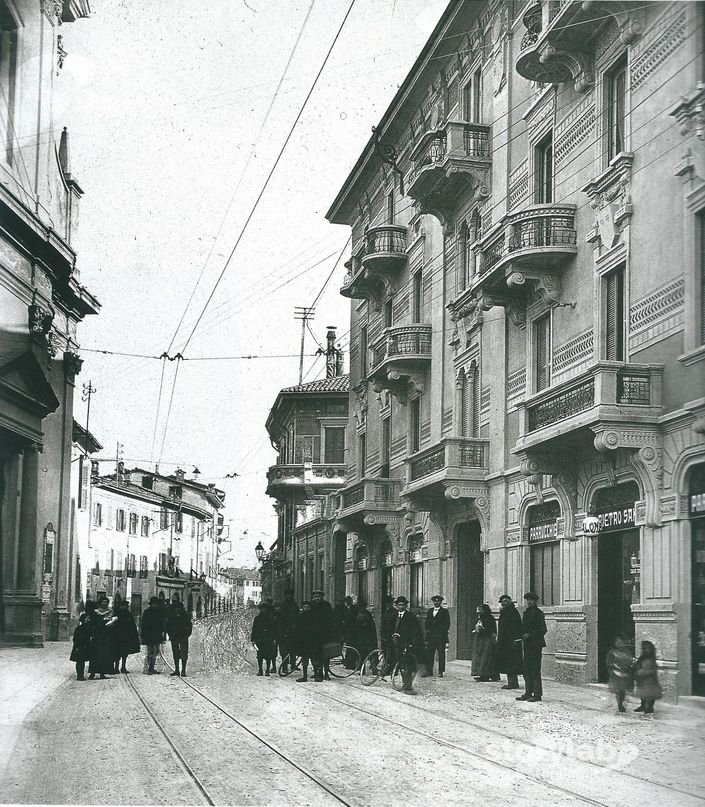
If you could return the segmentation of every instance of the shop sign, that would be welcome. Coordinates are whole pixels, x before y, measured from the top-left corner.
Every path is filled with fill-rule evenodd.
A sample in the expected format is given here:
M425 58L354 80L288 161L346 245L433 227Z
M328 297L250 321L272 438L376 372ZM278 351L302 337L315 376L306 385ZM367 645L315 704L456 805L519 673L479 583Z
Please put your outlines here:
M635 516L635 503L630 503L619 508L595 513L598 523L597 531L601 534L618 531L635 527L636 523Z
M539 505L531 508L529 515L528 532L528 539L529 543L536 543L554 541L558 540L559 531L558 526L558 522L561 513L559 504L554 500L543 505Z

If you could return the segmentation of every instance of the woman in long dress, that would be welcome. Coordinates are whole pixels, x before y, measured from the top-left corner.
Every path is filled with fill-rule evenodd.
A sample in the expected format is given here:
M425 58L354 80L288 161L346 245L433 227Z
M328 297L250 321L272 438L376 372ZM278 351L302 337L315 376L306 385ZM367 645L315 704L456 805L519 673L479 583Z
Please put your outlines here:
M487 604L483 604L477 607L477 621L473 631L474 637L474 646L472 660L472 673L476 680L482 682L493 680L499 680L495 670L495 658L497 627L495 618Z
M86 612L90 622L93 639L92 657L89 666L89 679L94 679L97 673L103 679L114 672L114 665L115 647L113 631L114 624L117 620L109 607L109 601L107 597L100 598L97 608L93 602L86 602Z

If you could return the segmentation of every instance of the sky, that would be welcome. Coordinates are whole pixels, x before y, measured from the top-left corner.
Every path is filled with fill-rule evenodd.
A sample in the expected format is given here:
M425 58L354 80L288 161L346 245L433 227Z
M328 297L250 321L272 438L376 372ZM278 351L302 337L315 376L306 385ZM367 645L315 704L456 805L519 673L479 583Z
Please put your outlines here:
M301 323L294 318L295 306L310 306L334 271L318 301L305 346L304 378L308 381L324 376L323 360L313 355L332 324L347 355L350 304L339 293L349 253L349 228L328 224L324 215L446 6L445 0L357 0L263 194L262 190L349 7L351 0L168 0L91 0L92 16L62 28L67 58L55 82L54 129L69 128L71 171L84 190L76 246L82 282L103 304L99 316L87 318L78 330L84 366L78 381L75 419L87 424L81 384L93 384L89 428L103 446L101 473L113 472L118 442L127 467L158 462L161 473L198 468L201 482L213 482L226 492L225 520L232 540L220 564L254 566L254 545L260 540L269 545L277 536L273 500L265 495L267 468L276 461L264 425L279 389L298 382ZM159 360L163 353L184 355L184 361ZM233 356L269 357L245 360Z

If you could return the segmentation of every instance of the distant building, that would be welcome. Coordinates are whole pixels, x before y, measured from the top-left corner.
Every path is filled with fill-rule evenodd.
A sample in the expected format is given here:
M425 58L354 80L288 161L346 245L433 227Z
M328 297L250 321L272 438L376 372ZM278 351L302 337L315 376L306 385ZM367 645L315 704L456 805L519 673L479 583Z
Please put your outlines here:
M169 599L176 593L190 610L200 616L213 610L218 594L218 556L222 517L220 511L224 505L224 492L213 486L186 479L183 470L168 476L140 469L124 470L120 462L117 473L107 476L97 476L95 462L87 496L81 496L77 519L83 597L95 599L102 594L129 600L133 611L139 613L153 595Z
M281 389L266 421L267 432L278 451L278 462L268 469L266 493L275 499L278 516L277 541L262 569L263 596L281 600L285 589L292 587L298 600L310 597L311 589L322 588L329 598L344 596L344 550L334 566L333 530L336 501L327 504L327 496L334 493L344 485L346 473L346 430L348 415L349 377L341 374L340 354L333 350L335 331L329 329L327 378Z
M0 643L38 646L46 639L68 639L71 601L75 586L70 533L70 486L74 388L81 366L77 330L84 317L98 313L100 305L81 282L73 242L82 190L71 170L67 129L56 143L52 134L58 121L52 120L52 99L61 82L61 66L66 55L63 39L69 24L90 14L89 1L39 2L35 0L0 0L0 285L0 505Z

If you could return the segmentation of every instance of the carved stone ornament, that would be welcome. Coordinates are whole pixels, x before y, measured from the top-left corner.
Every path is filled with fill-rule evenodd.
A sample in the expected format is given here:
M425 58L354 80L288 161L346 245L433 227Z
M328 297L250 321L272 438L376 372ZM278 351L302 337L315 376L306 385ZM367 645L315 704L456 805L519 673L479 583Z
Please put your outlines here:
M507 276L506 280L507 286L511 289L520 289L524 288L527 281L532 282L534 290L545 303L550 306L556 305L560 299L561 289L560 278L556 275L545 272L530 272L512 270Z
M367 399L368 399L367 382L355 388L355 407L354 414L357 427L361 427L365 424L367 417L368 404Z
M568 72L573 81L576 92L584 93L592 88L595 80L590 59L587 53L576 49L570 51L555 47L549 42L545 42L541 47L538 60L544 69L539 79L546 83L551 83L564 81Z
M699 82L694 90L682 97L680 101L672 108L669 114L677 119L681 135L686 138L694 135L701 140L705 140L705 82Z
M63 4L62 0L41 0L41 4L42 10L50 19L55 18L59 26L63 23L62 16Z
M66 351L64 354L64 371L68 380L73 381L80 372L83 364L83 360L77 353L70 351Z
M588 235L587 240L594 242L600 241L604 248L609 249L617 243L623 226L632 216L631 181L633 153L621 153L612 160L608 169L582 189L588 196L595 215L595 228Z
M29 327L30 334L34 337L45 338L50 331L53 321L54 313L49 309L44 307L36 302L36 296L34 302L28 307Z

